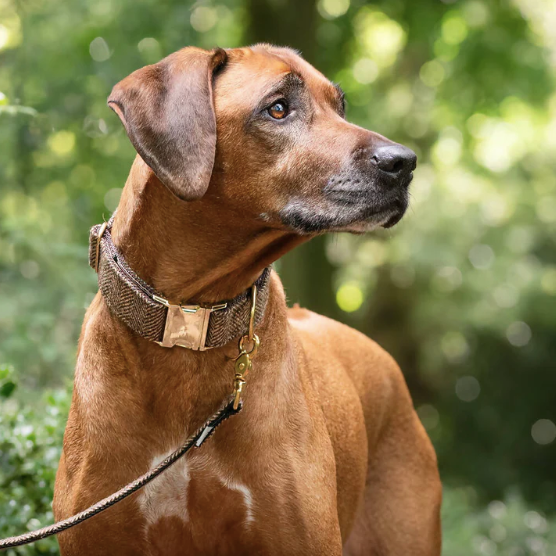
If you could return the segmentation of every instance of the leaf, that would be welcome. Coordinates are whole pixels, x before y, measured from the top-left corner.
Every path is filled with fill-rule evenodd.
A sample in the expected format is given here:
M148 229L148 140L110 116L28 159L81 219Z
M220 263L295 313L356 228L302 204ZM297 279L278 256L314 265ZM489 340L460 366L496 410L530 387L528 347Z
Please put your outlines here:
M0 397L7 398L8 398L12 395L15 390L17 386L14 382L10 381L6 382L0 386Z
M38 113L34 108L25 106L15 105L10 105L6 106L0 106L0 115L2 114L13 115L11 116L19 115L36 116Z

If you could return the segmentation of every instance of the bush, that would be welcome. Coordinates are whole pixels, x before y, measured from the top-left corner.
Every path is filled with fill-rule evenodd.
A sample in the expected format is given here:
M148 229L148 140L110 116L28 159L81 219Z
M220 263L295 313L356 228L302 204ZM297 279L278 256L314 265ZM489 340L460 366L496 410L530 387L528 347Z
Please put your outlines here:
M17 383L12 369L8 367L0 367L0 538L17 535L43 527L54 522L51 506L54 481L61 450L63 433L69 407L70 396L68 391L61 390L48 393L42 398L35 409L15 397ZM8 550L7 555L32 555L59 554L58 548L55 538L49 538L25 547Z
M556 516L550 519L526 505L522 498L517 492L511 493L502 501L492 501L484 508L477 507L475 490L470 487L466 488L445 489L443 511L444 556L470 556L474 555L485 556L556 556Z

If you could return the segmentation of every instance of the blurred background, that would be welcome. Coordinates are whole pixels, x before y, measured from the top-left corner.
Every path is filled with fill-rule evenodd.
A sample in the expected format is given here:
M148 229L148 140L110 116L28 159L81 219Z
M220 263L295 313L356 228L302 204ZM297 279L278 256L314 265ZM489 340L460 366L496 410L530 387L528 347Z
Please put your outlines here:
M556 23L556 0L223 0L188 2L184 0L0 0L0 538L51 522L50 500L68 407L77 340L84 312L97 290L96 276L87 263L88 229L114 211L134 155L117 117L105 106L112 85L136 69L186 45L233 47L261 41L293 46L347 92L348 119L414 148L419 158L408 215L396 228L361 237L338 235L323 236L293 252L277 264L291 302L297 302L364 331L394 355L404 371L419 414L437 450L444 487L444 555L556 555ZM43 541L11 554L58 554L55 541Z

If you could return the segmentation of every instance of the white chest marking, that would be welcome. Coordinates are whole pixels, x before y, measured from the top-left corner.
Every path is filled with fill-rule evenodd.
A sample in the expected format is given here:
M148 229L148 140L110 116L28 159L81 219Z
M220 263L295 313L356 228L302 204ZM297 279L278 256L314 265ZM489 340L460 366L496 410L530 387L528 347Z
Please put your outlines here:
M155 524L160 519L166 517L177 517L186 522L188 521L187 494L190 478L189 466L186 459L182 458L166 471L143 488L138 498L138 502L147 522L147 526ZM154 467L164 460L172 451L153 458L150 468Z
M222 475L218 478L227 489L233 490L239 493L243 496L243 501L245 506L246 514L246 523L248 525L254 521L253 508L253 499L251 491L244 485L240 483L234 481Z
M246 514L245 525L249 526L254 520L253 496L249 488L233 478L230 473L222 472L214 462L205 458L197 457L193 460L185 458L179 460L165 472L143 488L137 499L141 510L146 520L147 527L154 524L162 518L167 517L176 517L187 523L189 519L188 510L188 489L192 470L197 468L205 473L212 468L212 472L222 485L228 489L237 492L242 496ZM173 452L169 452L153 457L150 469L157 465ZM215 499L214 504L220 503Z

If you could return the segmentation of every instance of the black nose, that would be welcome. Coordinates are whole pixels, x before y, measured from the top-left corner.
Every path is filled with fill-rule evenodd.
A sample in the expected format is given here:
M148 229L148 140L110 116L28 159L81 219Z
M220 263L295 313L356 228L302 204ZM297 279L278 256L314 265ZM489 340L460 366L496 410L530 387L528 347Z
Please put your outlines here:
M417 158L415 153L410 149L402 145L396 144L394 145L382 146L375 149L371 160L380 170L392 176L398 176L402 177L407 175L415 169Z

